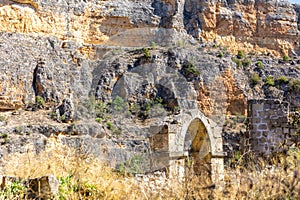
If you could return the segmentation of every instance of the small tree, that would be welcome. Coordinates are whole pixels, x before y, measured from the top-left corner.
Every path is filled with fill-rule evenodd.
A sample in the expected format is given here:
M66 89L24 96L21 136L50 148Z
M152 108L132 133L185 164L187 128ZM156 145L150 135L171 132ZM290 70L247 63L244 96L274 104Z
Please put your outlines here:
M124 113L128 111L128 106L127 102L124 101L123 98L119 97L121 96L116 96L114 100L113 100L111 104L113 111L119 113L123 113L124 111Z

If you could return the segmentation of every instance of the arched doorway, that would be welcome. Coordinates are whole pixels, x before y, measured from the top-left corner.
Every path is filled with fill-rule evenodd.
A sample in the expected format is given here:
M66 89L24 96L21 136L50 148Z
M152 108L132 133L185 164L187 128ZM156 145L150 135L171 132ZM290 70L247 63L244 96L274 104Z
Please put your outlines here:
M201 177L211 179L211 160L212 156L211 151L211 141L210 141L207 129L204 124L199 118L194 118L188 126L185 138L185 151L189 151L188 164L190 166L187 166L189 173L193 173L194 175L201 176Z

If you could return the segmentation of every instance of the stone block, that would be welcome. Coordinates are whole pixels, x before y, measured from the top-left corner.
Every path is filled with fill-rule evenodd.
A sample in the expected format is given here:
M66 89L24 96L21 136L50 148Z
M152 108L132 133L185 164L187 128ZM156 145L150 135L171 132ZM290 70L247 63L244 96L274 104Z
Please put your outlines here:
M42 177L36 178L25 181L25 184L27 188L27 195L29 199L49 199L58 193L59 181L53 176L44 176Z
M150 139L149 137L151 151L155 152L160 151L168 151L169 149L169 143L168 138L169 140L168 134L155 134L157 135L150 136Z
M252 123L261 123L262 119L260 118L253 118L252 121Z
M270 110L271 107L270 104L266 104L268 103L264 104L264 110Z
M265 123L261 123L263 124L259 124L257 128L259 130L268 130L268 125Z
M281 128L276 128L275 130L275 134L279 135L283 134L283 128L279 127Z
M268 137L269 133L268 131L263 131L262 134L264 137Z
M264 137L262 137L258 139L259 143L263 143L267 142L266 138Z
M252 112L261 111L262 111L264 106L262 105L264 104L252 104Z

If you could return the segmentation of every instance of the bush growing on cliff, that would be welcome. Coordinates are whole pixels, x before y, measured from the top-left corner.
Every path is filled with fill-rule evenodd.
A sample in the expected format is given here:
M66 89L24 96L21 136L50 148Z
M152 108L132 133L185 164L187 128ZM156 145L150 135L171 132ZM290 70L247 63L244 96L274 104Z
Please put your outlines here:
M243 51L239 50L238 49L237 58L239 59L243 59L245 56Z
M268 76L265 80L265 83L270 86L274 86L275 84L274 78L272 76Z
M45 104L45 103L44 99L40 96L36 96L36 97L35 101L38 108L44 108Z
M286 62L290 61L290 57L286 55L283 56L283 61Z
M95 107L95 112L97 117L104 117L107 112L107 108L105 104L104 103L100 101L99 103L98 101Z
M293 90L299 90L300 88L300 79L295 79L293 80L289 83L289 84L291 88L291 90L295 91Z
M250 83L253 87L254 86L260 83L261 83L261 79L257 73L253 73L251 76Z
M150 60L151 59L151 55L148 48L144 48L143 50L144 56L146 59L146 60Z
M258 68L259 69L263 70L264 69L264 65L263 65L262 61L257 61L256 65Z
M183 75L189 80L190 80L198 76L200 76L200 72L199 71L191 62L187 61L183 64L182 69L182 71L181 69Z
M236 65L236 66L238 69L242 68L243 64L241 60L234 57L233 56L232 60Z
M0 191L0 199L23 199L25 195L26 189L24 185L19 181L15 181L8 184Z
M286 76L281 76L277 78L276 82L279 84L286 84L290 81L289 80Z
M219 51L217 57L222 58L223 58L224 55L222 51Z
M119 96L116 96L114 100L112 101L111 106L113 110L113 112L118 113L124 113L125 111L125 114L128 110L128 106L127 102L125 102L123 98Z
M251 60L246 58L242 61L242 65L245 67L249 67L251 64Z

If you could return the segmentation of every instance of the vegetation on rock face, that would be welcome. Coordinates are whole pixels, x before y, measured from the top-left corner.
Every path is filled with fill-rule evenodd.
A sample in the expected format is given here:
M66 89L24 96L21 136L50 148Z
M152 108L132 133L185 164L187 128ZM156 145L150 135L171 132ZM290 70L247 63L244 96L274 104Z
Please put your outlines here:
M196 77L200 76L200 72L199 71L191 62L187 61L185 61L182 67L182 71L181 69L183 75L189 80L190 80Z
M253 73L251 76L250 83L253 87L254 86L261 83L261 79L257 73Z
M280 84L285 84L289 83L289 79L285 76L281 76L277 78L276 82L278 82Z
M232 60L235 64L236 62L236 68L240 69L241 67L242 69L243 64L241 60L234 57L233 56Z
M218 57L223 58L224 55L222 51L220 51L219 50Z
M25 196L26 190L25 186L21 184L21 181L16 181L14 182L8 183L0 192L0 199L26 199L24 198Z
M264 65L263 65L262 61L258 61L256 64L257 67L262 70L264 69Z
M290 59L288 55L284 55L283 57L283 61L286 62L290 61Z
M128 104L122 97L118 96L117 95L111 103L111 106L114 113L124 113L128 111Z
M245 56L243 51L239 50L238 49L237 58L240 59L244 59Z
M292 80L289 84L291 88L292 91L295 91L300 89L300 79L296 79Z
M265 79L265 83L270 86L274 86L275 85L275 81L273 77L272 76L269 76Z
M151 55L149 49L148 48L144 48L143 50L144 56L146 59L146 60L150 60L151 59Z
M45 104L45 103L44 99L40 96L36 96L36 97L35 101L38 108L44 108Z

